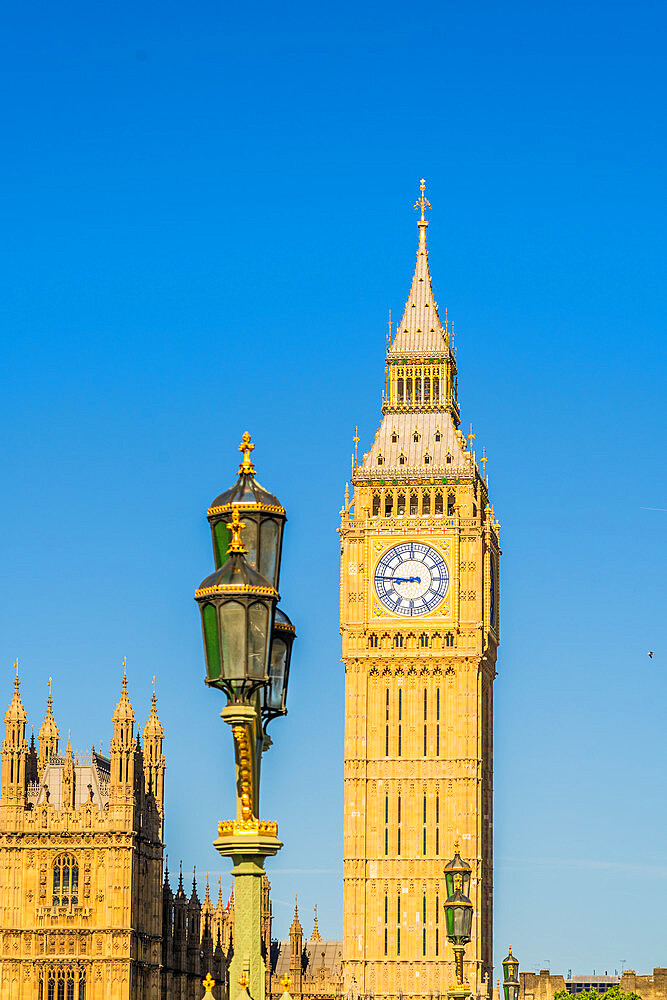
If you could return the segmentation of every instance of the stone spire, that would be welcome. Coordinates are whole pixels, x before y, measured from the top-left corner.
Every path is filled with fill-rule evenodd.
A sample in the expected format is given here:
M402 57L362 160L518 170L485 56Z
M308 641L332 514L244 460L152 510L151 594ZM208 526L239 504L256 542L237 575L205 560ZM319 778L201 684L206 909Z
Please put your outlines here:
M20 697L20 685L17 659L14 664L16 672L13 695L5 715L6 734L2 750L2 804L12 803L18 805L25 804L26 788L26 760L28 752L28 746L25 735L27 716Z
M315 942L321 941L321 938L318 926L317 905L314 905L314 923L313 930L311 936L311 940Z
M57 756L59 748L59 730L55 720L53 712L52 689L52 681L49 677L48 686L48 692L46 713L38 734L39 738L39 766L40 778L43 776L46 765L50 757Z
M294 988L294 993L301 993L302 978L303 970L303 930L299 920L298 909L298 896L295 896L295 904L293 920L291 925L289 934L290 938L290 975Z
M67 809L75 809L75 774L73 762L73 755L71 743L71 732L68 732L68 740L66 750L66 755L62 778L63 787L62 794L62 808Z
M133 734L133 729L135 716L128 696L126 670L126 660L123 664L124 669L120 699L113 714L114 734L110 744L111 771L110 800L117 804L129 805L134 803L135 768L137 744Z
M150 714L143 731L144 741L144 768L146 792L148 796L153 795L162 821L164 813L164 783L165 761L163 750L163 744L164 730L157 714L157 702L155 688L155 677L153 677L153 688Z

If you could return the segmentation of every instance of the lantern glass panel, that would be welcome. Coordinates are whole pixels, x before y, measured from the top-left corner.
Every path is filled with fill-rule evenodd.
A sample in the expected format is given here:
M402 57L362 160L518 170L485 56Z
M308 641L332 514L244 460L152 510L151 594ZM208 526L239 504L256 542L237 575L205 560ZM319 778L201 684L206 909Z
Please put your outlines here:
M504 1000L518 1000L519 990L519 983L505 983L503 988L504 994Z
M230 602L223 605L220 610L221 641L224 677L229 680L244 680L246 675L246 642L245 609L239 602Z
M214 553L216 568L220 568L227 558L227 553L231 540L231 531L226 527L225 520L216 522L213 529Z
M270 711L283 712L284 683L287 655L287 644L282 638L274 637L271 646L271 658L269 676L269 683L266 690L266 706Z
M267 655L267 644L269 636L269 611L266 605L256 601L249 609L248 622L248 678L254 680L260 680L266 677Z
M246 526L242 534L243 545L247 551L246 560L249 565L253 567L257 567L257 543L258 529L257 522L249 516L243 518Z
M273 520L267 519L262 522L260 530L260 555L259 572L263 575L275 585L277 572L278 540L278 524Z
M206 604L203 608L202 612L208 680L215 681L220 680L221 668L217 611L214 605Z

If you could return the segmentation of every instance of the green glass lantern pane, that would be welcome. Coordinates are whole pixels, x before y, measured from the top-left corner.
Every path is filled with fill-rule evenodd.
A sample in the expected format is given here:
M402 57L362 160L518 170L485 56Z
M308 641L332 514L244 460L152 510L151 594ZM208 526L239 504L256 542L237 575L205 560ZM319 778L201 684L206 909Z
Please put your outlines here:
M211 604L206 604L202 612L204 632L208 680L215 681L220 679L221 668L218 629L217 612L215 606Z
M264 603L256 602L249 608L248 623L248 678L255 680L260 680L266 677L267 655L267 645L269 637L269 609Z
M510 994L510 987L505 983L503 987L504 996L504 1000L513 1000L513 998Z
M274 637L272 641L268 688L266 692L266 707L272 711L283 711L283 694L287 655L287 644L281 637Z
M447 936L451 938L454 934L454 908L452 907L445 906L446 923L447 931Z
M452 873L446 873L445 878L447 894L448 897L452 895L454 891L454 877Z
M275 585L277 566L278 527L276 522L272 520L264 520L261 525L260 532L260 563L258 568L260 573Z
M222 669L225 680L242 681L246 676L246 638L245 609L240 603L231 602L222 606L220 610L220 644L222 651Z
M226 517L223 520L219 521L214 525L213 532L214 556L216 568L220 568L227 558L227 553L231 540L231 533L226 526Z

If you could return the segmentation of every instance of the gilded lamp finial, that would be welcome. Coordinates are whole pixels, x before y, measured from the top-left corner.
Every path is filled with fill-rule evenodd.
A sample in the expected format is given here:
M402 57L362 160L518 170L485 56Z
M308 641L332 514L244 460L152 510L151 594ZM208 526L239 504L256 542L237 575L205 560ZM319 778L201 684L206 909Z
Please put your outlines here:
M232 512L232 520L225 525L231 532L232 536L230 544L227 550L227 554L234 553L246 554L247 552L243 545L241 538L241 531L246 527L246 523L241 521L238 508L235 507Z
M430 203L424 194L425 188L425 180L422 178L420 182L420 190L421 194L414 206L414 210L421 210L421 217L420 222L429 225L425 217L425 208L431 209L432 207Z
M211 976L210 971L202 982L202 984L205 988L206 994L212 994L213 987L216 985L215 981Z
M461 854L460 853L460 844L459 840L456 840L454 845L455 855Z
M238 450L243 453L243 460L239 467L239 474L248 473L254 474L255 470L254 466L251 460L251 453L254 449L255 445L251 443L251 436L247 431L243 434L241 443L239 446Z

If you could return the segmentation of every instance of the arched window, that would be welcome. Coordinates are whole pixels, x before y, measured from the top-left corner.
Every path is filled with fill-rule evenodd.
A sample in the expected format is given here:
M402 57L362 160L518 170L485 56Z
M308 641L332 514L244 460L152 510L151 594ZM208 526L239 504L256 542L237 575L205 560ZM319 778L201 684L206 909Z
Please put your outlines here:
M406 381L406 395L405 400L408 404L412 402L412 378L408 378Z
M404 643L403 634L397 634L394 638L394 646L397 648L403 648Z
M446 634L445 639L445 646L448 647L453 647L454 645L454 637L452 633L451 632Z
M435 495L434 509L434 513L442 515L443 511L443 496L442 492L438 491Z
M380 498L379 494L375 493L372 499L372 516L376 518L379 514L380 508Z
M410 493L410 508L409 512L411 516L417 515L418 511L418 497L416 493Z
M435 440L436 442L440 442L442 437L442 435L439 429L440 428L437 428L435 434Z
M450 452L448 452L446 458L446 462L447 464L451 464L452 462L452 456Z
M57 857L53 868L53 884L52 903L54 907L78 905L78 891L79 869L75 858L68 853Z
M391 517L393 508L393 497L391 493L387 493L385 497L385 517Z
M405 465L406 459L405 455L402 452L399 457L399 465Z
M403 492L399 492L397 499L397 515L402 517L405 513L405 495Z
M425 377L424 382L424 402L430 402L430 378Z
M428 452L424 454L424 464L428 466L431 462L431 458Z
M436 376L433 379L433 401L437 403L439 400L439 380Z
M425 515L429 515L431 511L431 500L430 493L424 492L422 499L422 513Z
M378 648L378 636L375 634L371 634L368 639L368 648Z
M447 502L447 516L453 516L455 512L455 498L454 494L449 494Z
M398 436L396 430L392 431L391 440L392 443L397 443L398 441Z
M428 648L429 644L429 636L425 633L420 634L420 648Z
M378 466L382 466L384 459L382 455L383 454L379 454L377 460L377 464Z
M404 381L402 377L397 379L397 392L398 402L401 403L404 401Z
M421 402L421 378L415 378L415 402Z
M38 987L38 1000L86 1000L86 973L84 969L61 966L49 966L40 968Z
M418 430L416 428L413 434L413 442L417 443L420 439L420 435Z

